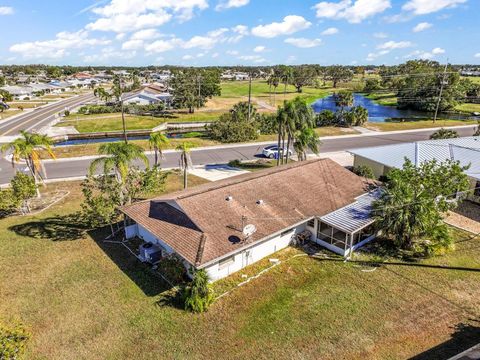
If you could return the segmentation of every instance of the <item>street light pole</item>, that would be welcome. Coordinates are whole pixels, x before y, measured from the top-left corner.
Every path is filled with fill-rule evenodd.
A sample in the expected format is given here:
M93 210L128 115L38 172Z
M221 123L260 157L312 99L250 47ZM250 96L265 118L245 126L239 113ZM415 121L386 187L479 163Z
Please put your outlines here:
M446 80L446 74L448 66L448 58L444 69L444 70L441 82L441 86L440 88L439 95L436 107L434 118L433 122L435 123L437 119L438 114L444 87Z

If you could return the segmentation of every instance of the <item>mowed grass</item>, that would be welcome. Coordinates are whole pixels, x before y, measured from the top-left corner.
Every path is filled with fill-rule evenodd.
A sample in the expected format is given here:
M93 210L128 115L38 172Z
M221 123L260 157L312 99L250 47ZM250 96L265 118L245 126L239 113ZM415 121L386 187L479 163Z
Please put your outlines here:
M376 103L380 105L387 106L397 106L397 98L395 94L393 93L372 93L365 96L370 99L371 99Z
M376 131L392 131L403 130L424 129L442 127L462 126L467 125L474 125L478 123L474 120L446 120L440 119L435 122L432 120L420 120L416 121L394 122L367 122L363 127Z
M14 320L21 320L32 334L25 359L167 359L298 358L398 359L410 357L450 339L460 325L473 327L480 314L479 252L480 240L460 232L456 232L457 248L453 253L409 266L387 265L375 268L354 263L344 263L342 259L320 260L303 256L293 258L302 252L290 248L272 256L283 260L280 265L216 302L208 313L199 315L191 314L171 305L164 293L168 287L121 246L102 242L106 232L80 233L65 216L79 209L81 198L77 183L49 185L49 190L68 189L71 193L70 197L40 215L2 219L0 223L0 322L9 323ZM242 278L240 273L214 285L219 292L232 288ZM252 275L271 264L266 259L243 272ZM182 178L175 174L170 190L178 189ZM422 267L422 265L442 265L445 269ZM455 350L460 351L469 344L461 342ZM462 270L447 267L467 268Z
M466 103L455 106L455 110L456 110L468 113L479 112L480 112L480 104L469 103Z

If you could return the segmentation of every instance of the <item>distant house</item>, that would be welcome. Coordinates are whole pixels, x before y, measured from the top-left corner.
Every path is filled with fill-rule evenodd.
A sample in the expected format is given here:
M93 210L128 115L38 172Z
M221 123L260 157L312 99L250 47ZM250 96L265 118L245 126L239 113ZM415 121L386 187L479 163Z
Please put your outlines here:
M174 253L178 255L188 269L205 269L211 280L221 279L294 243L300 236L347 257L355 250L375 237L372 227L373 220L370 215L372 201L377 197L376 192L369 192L369 185L365 179L359 177L329 159L298 162L283 167L269 169L203 185L192 189L133 204L120 209L125 215L125 234L127 238L138 237L160 249L163 255Z
M163 102L167 106L169 106L172 100L172 95L167 91L165 91L165 88L156 84L147 84L142 89L128 93L124 94L122 97L124 103L127 104L150 105L157 104Z
M468 197L472 201L480 203L480 137L465 137L461 138L421 141L417 142L364 148L351 150L349 152L354 155L354 166L364 165L370 167L377 178L388 174L389 171L394 168L402 168L406 158L416 165L435 159L440 162L451 160L459 161L462 166L471 165L465 174L470 178L472 190Z
M13 96L14 99L19 100L25 100L26 98L30 98L34 96L35 91L32 87L28 86L16 86L18 85L11 86L7 85L0 88L0 89L5 91L9 93Z

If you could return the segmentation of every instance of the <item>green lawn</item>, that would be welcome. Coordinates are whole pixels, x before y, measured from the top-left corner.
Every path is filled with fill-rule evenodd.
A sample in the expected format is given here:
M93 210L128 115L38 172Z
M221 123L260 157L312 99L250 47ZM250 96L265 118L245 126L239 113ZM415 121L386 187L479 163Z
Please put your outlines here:
M474 120L445 120L441 119L434 123L432 120L404 121L406 122L369 122L364 125L366 128L377 131L394 131L401 130L424 129L442 127L460 126L467 125L473 125L478 123Z
M480 84L480 77L476 76L478 77L471 76L473 77L462 77L462 79L467 79L474 83L479 84Z
M480 104L466 103L462 104L461 104L455 107L455 111L456 110L469 113L478 112L480 112Z
M397 98L394 93L380 93L382 94L376 93L372 93L365 96L370 99L371 99L376 103L380 105L389 106L397 106Z
M165 296L166 285L122 247L102 241L106 233L96 232L83 233L68 215L79 209L80 197L77 183L66 183L48 187L71 190L70 197L38 216L14 217L0 220L0 321L7 324L15 320L23 322L32 335L27 346L26 359L190 359L274 358L399 359L408 358L446 341L455 335L465 335L478 327L474 320L480 317L479 238L472 239L464 233L456 232L457 250L447 255L408 266L386 265L376 268L357 263L344 263L341 259L327 260L293 256L302 252L291 248L274 255L283 261L280 265L221 299L206 314L194 315L181 310ZM271 265L267 259L215 285L218 292L230 289L242 279L241 274L254 274L261 269ZM463 338L456 346L457 352L469 345L472 338ZM180 177L175 175L170 191L180 187ZM429 358L444 358L447 353L443 352ZM421 265L440 265L445 268L425 267Z

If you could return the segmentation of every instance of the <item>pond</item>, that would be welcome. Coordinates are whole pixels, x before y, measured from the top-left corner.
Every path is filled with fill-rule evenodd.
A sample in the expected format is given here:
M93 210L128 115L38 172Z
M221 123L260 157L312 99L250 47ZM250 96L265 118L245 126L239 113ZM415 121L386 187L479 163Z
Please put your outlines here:
M369 114L369 122L383 122L391 120L393 121L402 119L403 120L416 120L432 118L434 117L434 113L414 110L400 110L395 107L382 105L378 104L361 94L355 93L354 96L354 106L361 106L367 109ZM328 110L335 111L339 109L335 106L334 96L330 94L330 96L317 100L312 106L315 112L318 113L324 110ZM450 119L465 120L473 118L467 115L448 113L442 113L438 115L438 119Z

